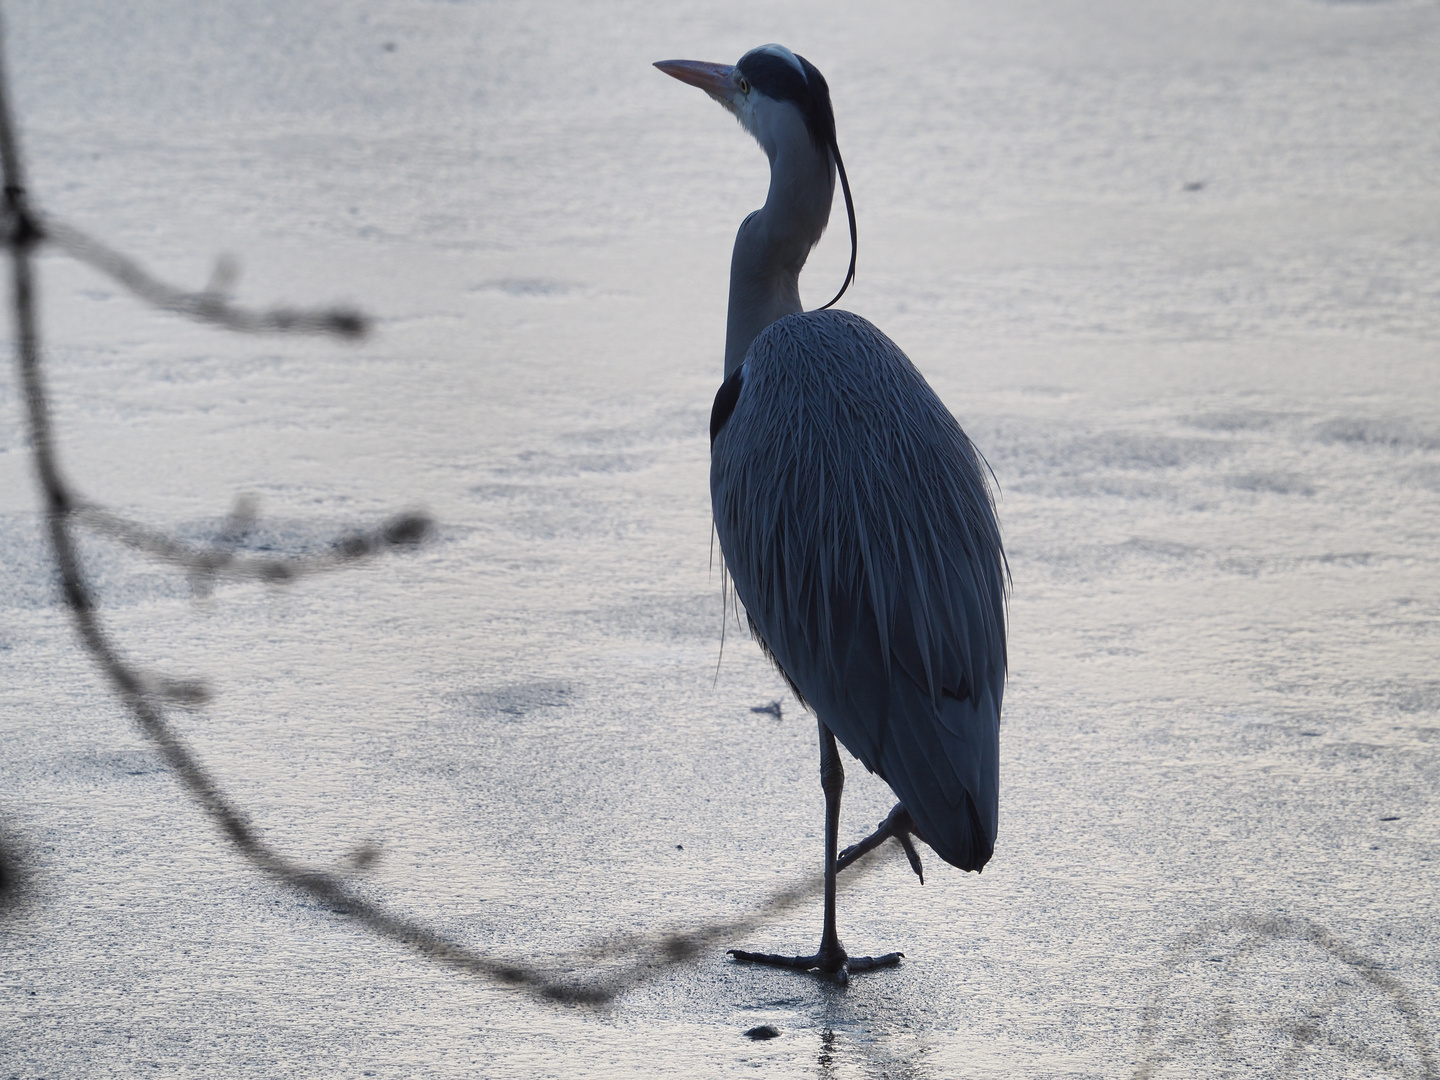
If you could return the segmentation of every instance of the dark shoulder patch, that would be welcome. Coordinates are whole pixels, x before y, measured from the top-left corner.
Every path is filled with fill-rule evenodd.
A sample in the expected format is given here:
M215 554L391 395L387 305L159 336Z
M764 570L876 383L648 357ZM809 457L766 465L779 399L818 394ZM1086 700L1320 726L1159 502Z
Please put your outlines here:
M710 440L712 448L715 440L733 412L739 397L743 381L744 365L742 364L722 385L717 392L713 404L710 425Z

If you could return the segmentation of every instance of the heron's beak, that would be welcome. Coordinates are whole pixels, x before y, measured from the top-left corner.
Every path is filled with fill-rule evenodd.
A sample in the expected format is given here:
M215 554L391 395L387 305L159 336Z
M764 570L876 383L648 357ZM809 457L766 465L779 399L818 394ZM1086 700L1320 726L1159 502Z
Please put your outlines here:
M663 72L685 83L700 88L722 104L733 110L734 106L733 97L737 88L733 78L734 66L730 65L684 60L655 61L654 66Z

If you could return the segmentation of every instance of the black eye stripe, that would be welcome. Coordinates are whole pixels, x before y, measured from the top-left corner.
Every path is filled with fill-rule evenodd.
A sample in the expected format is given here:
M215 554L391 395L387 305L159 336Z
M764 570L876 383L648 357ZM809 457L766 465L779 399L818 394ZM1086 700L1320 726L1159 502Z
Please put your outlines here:
M829 147L835 142L835 122L827 83L822 74L803 57L796 56L804 73L784 58L769 52L756 50L743 56L736 68L754 89L775 100L793 103L801 112L812 140L819 147Z
M744 56L737 66L754 87L775 100L790 101L799 104L810 95L806 78L788 61L771 53L755 52Z

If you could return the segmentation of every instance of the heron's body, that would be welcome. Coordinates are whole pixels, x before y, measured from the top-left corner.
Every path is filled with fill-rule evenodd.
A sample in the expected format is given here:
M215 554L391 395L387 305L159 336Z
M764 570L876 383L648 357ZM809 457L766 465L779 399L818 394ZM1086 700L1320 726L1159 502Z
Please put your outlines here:
M749 347L732 411L713 439L711 475L714 520L726 567L757 635L798 694L854 756L891 786L930 846L950 864L979 871L994 850L998 809L998 732L1005 656L1002 566L996 558L999 540L979 457L957 423L899 348L865 319L847 312L828 310L788 315L767 327Z
M724 562L754 631L793 689L818 715L827 812L825 928L819 953L805 958L734 952L740 958L836 975L896 962L900 956L848 958L835 932L835 875L854 855L836 856L843 771L834 739L891 786L902 804L856 852L894 835L921 869L908 837L916 833L951 865L978 871L993 854L998 819L998 731L1005 670L1005 564L982 460L959 426L901 350L863 317L837 310L802 311L798 275L828 221L837 171L850 209L853 278L856 228L825 79L808 61L774 45L752 50L734 67L686 61L662 61L661 70L703 89L736 115L771 160L771 181L766 204L743 220L732 258L724 379L712 412L712 504Z

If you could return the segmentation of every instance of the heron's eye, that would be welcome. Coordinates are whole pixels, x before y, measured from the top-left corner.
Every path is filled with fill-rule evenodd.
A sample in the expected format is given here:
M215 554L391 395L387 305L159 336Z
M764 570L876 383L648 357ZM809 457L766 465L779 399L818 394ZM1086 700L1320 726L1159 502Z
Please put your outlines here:
M750 91L750 85L747 80L747 79L741 76L738 83L739 89L742 94L748 94Z

